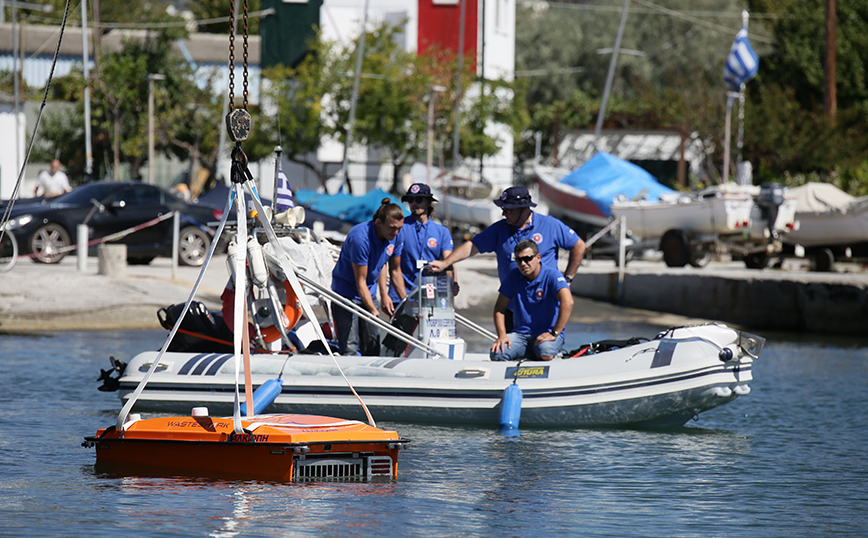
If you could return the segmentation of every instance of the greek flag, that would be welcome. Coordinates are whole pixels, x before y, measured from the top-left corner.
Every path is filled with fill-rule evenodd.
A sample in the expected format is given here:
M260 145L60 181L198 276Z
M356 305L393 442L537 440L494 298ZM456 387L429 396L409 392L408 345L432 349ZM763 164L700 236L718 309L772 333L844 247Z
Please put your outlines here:
M283 171L279 169L277 179L277 186L276 195L275 212L279 213L291 208L295 207L293 198L293 194L290 188L288 179Z
M758 56L753 49L748 38L748 33L745 25L738 32L733 43L724 68L724 79L728 90L735 91L740 91L741 85L755 76L758 70Z

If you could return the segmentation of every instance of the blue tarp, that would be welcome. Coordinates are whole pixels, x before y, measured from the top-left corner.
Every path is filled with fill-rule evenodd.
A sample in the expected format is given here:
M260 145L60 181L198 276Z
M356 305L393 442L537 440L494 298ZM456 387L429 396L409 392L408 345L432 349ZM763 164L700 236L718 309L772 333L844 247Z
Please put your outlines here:
M401 202L398 198L381 189L376 189L361 196L355 196L343 193L331 195L324 194L308 189L302 189L294 193L295 203L327 215L355 224L370 220L381 204L382 199L387 197L400 206ZM402 208L405 216L409 215L408 210Z
M600 209L607 216L611 216L610 206L617 195L622 194L629 200L636 198L641 192L646 191L643 199L649 201L657 201L660 195L674 191L658 182L655 177L639 166L623 160L605 152L599 152L581 166L559 181L586 192L588 196Z

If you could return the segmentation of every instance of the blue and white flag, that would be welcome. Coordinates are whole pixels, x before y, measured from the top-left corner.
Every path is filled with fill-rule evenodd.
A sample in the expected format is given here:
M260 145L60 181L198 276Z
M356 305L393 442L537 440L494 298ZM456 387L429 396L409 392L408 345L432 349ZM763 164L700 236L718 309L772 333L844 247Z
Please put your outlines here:
M747 81L756 76L758 69L758 56L753 49L748 38L747 26L743 26L736 35L735 39L733 43L724 68L724 79L728 90L735 91L740 91L740 86Z
M289 209L295 207L293 196L286 174L280 169L277 176L277 187L276 194L275 213L280 213Z

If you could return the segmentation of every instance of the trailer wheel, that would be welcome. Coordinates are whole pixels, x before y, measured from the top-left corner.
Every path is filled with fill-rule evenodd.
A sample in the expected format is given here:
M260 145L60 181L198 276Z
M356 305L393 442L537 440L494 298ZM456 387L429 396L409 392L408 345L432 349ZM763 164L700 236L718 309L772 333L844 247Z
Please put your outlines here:
M660 250L662 251L664 261L668 267L683 267L689 263L691 258L688 240L685 233L680 230L670 230L665 232L660 242Z
M767 253L763 252L759 252L755 253L749 253L744 256L744 262L746 267L752 269L762 269L766 267L769 263L770 257Z
M820 272L830 272L834 263L834 255L830 248L822 248L817 251L815 257L815 271Z

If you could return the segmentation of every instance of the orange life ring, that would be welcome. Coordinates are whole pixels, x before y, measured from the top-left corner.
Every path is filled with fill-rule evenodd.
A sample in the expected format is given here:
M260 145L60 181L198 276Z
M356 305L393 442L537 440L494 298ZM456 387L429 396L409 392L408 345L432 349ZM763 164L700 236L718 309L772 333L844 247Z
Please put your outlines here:
M285 297L283 308L283 312L288 322L285 326L286 331L292 329L301 318L302 312L297 296L288 280L282 280L282 286L284 291ZM221 296L223 317L227 326L232 330L234 326L234 308L235 290L227 285ZM280 339L282 334L274 324L261 328L261 332L263 339L266 343L270 343ZM254 334L252 328L250 334Z

